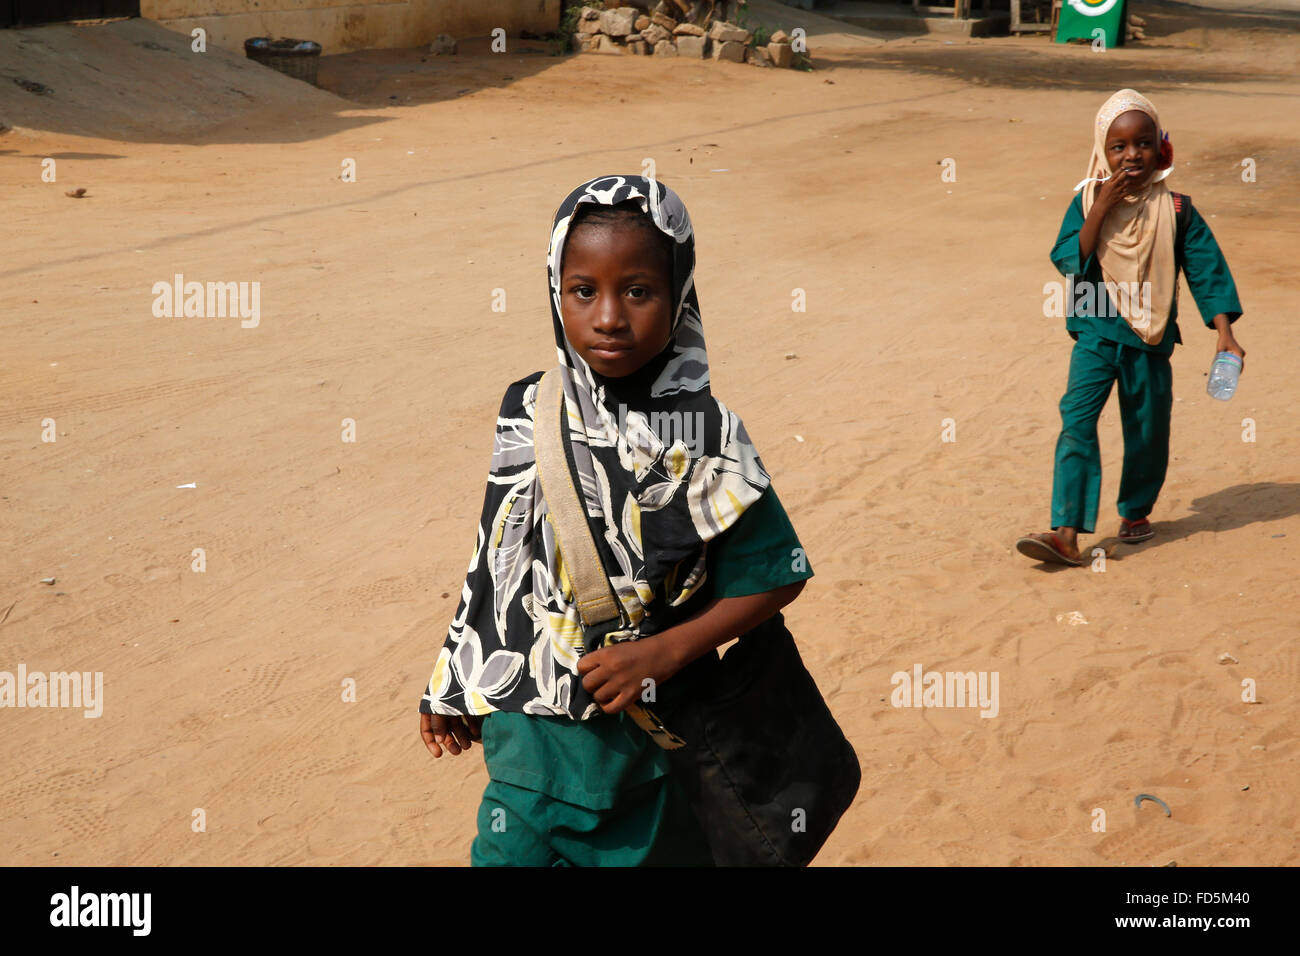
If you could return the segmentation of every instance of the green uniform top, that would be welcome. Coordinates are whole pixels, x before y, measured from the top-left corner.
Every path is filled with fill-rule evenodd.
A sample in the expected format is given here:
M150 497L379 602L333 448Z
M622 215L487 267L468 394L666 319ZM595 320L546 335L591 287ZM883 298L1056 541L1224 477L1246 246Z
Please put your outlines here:
M666 754L626 713L577 721L564 717L539 716L497 711L485 717L482 727L485 760L491 779L531 790L589 809L610 809L620 792L671 772ZM711 581L714 598L737 597L770 591L812 576L793 528L771 485L726 533L706 548L707 586Z
M1226 261L1208 225L1186 195L1180 198L1188 207L1185 229L1175 230L1175 293L1165 332L1159 344L1149 345L1137 335L1118 311L1105 289L1101 268L1095 253L1080 263L1079 233L1085 221L1081 193L1074 197L1064 217L1051 257L1058 270L1072 281L1066 304L1067 330L1076 341L1080 332L1086 332L1110 341L1167 355L1182 341L1177 322L1177 276L1182 271L1204 323L1211 328L1214 316L1224 312L1233 323L1242 313L1237 291ZM1075 285L1082 282L1094 291L1091 303L1076 294Z

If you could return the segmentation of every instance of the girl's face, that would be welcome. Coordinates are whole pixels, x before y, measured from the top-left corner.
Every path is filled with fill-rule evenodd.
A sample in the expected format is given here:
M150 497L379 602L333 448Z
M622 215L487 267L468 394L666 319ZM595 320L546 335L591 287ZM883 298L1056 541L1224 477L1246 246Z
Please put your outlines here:
M1140 110L1130 110L1119 115L1111 124L1105 140L1105 153L1109 167L1112 173L1121 168L1131 178L1140 182L1155 171L1159 155L1158 134L1152 118Z
M581 224L568 235L563 256L561 286L561 313L566 338L586 363L599 375L619 379L639 370L663 350L670 337L672 316L671 280L664 267L662 251L642 227L606 223Z

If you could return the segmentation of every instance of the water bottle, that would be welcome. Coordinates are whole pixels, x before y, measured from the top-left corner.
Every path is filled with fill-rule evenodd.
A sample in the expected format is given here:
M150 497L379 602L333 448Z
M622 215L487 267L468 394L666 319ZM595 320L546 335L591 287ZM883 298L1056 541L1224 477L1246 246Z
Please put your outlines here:
M1210 370L1207 391L1211 397L1225 401L1229 400L1234 394L1242 367L1242 360L1231 352L1224 351L1218 353Z

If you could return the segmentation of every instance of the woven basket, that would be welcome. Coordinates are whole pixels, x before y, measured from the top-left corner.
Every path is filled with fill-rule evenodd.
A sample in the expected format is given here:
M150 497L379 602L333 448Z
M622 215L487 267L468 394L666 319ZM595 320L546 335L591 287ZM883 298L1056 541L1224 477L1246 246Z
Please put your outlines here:
M257 37L245 39L244 48L248 58L294 78L316 85L321 46L313 41L284 38L278 40L267 37Z

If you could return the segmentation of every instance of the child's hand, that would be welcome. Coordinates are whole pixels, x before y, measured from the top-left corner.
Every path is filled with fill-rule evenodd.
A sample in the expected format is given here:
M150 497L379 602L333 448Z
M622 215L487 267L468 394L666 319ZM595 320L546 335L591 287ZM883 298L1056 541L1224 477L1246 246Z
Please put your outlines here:
M1230 329L1223 329L1219 331L1216 347L1216 355L1220 352L1230 352L1242 360L1244 369L1244 361L1245 351L1237 342Z
M454 756L465 750L471 749L472 741L481 740L482 716L454 716L420 714L420 735L430 753L436 758L443 754L442 745Z
M595 699L605 713L615 714L638 702L647 686L642 683L648 678L658 684L672 676L678 669L670 656L670 645L659 635L614 644L589 653L579 659L577 667L583 686Z
M1121 166L1116 168L1098 190L1096 202L1108 211L1116 206L1126 198L1135 194L1136 190L1138 177L1130 175Z
M1135 193L1136 180L1120 166L1112 172L1109 178L1099 187L1092 206L1078 235L1080 259L1085 262L1096 252L1102 225L1109 214L1119 203Z

